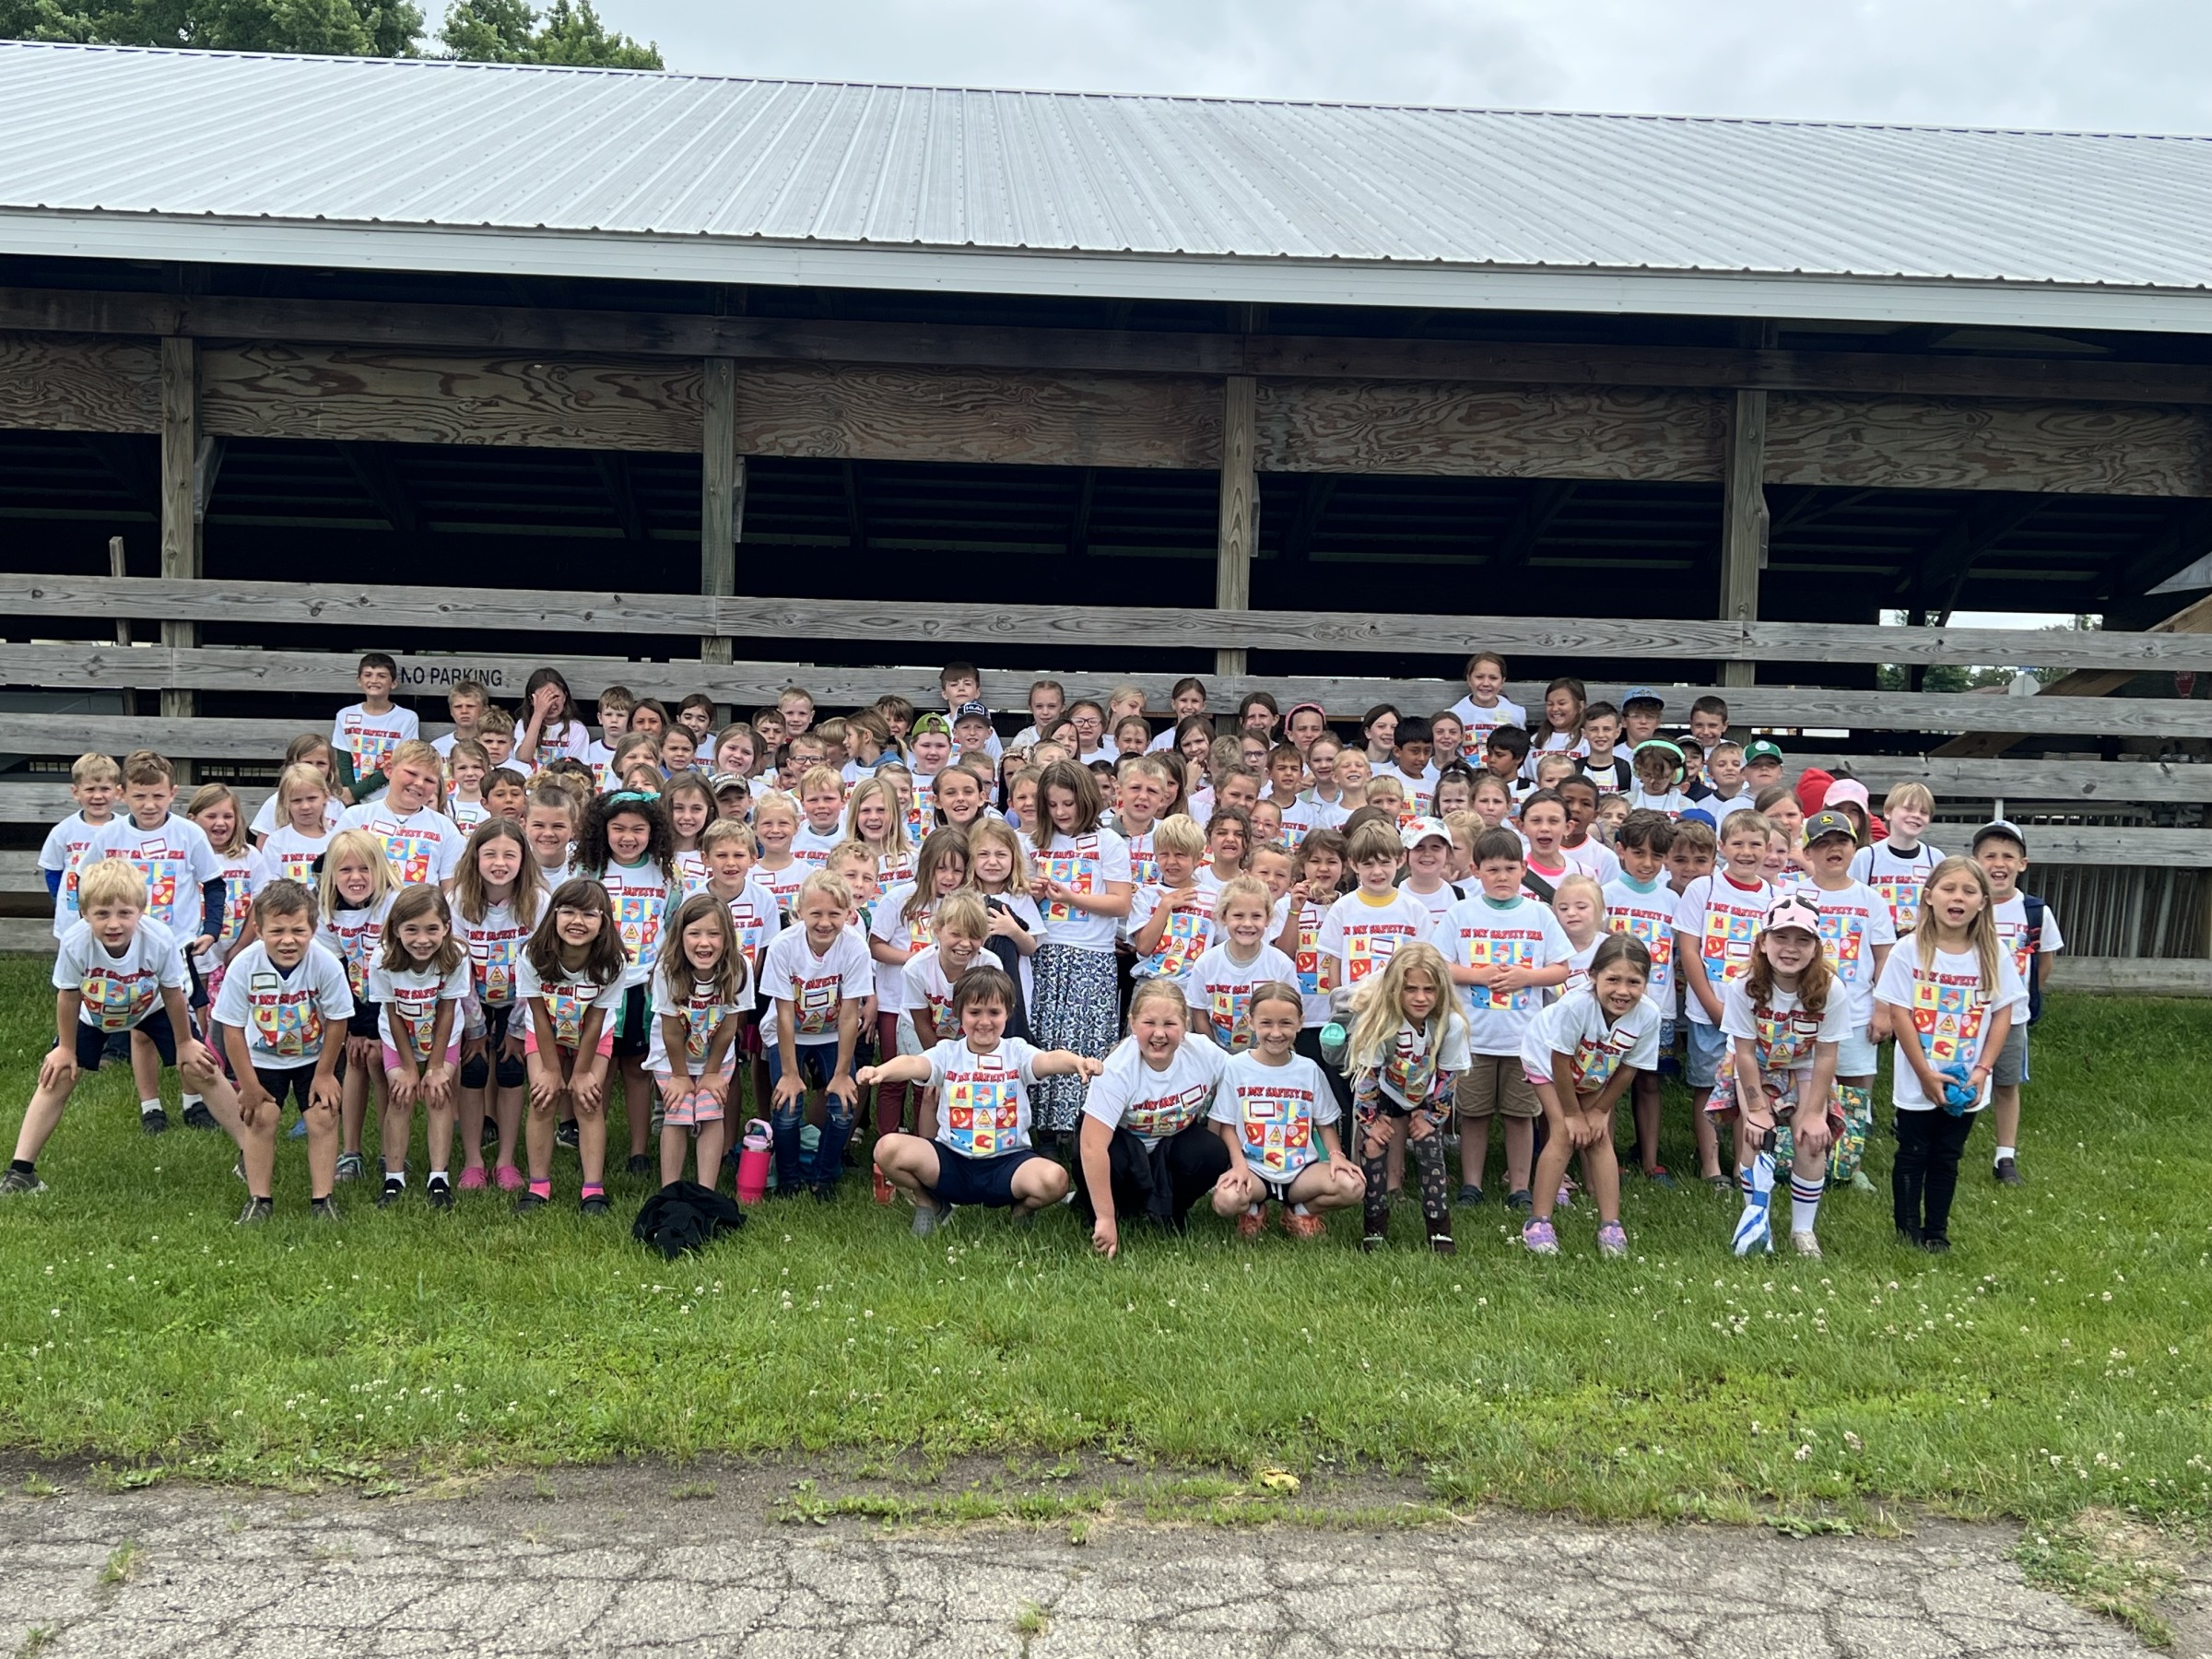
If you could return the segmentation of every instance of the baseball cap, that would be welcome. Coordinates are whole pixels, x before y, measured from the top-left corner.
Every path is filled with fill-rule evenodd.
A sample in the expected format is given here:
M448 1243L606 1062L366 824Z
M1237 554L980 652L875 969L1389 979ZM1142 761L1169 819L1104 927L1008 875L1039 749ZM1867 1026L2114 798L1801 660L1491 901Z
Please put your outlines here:
M987 723L991 715L984 703L979 700L971 700L961 704L953 712L952 718L956 721L971 717L983 719Z
M1855 804L1864 811L1870 810L1870 797L1865 785L1855 779L1839 779L1830 783L1823 802L1823 806L1831 809L1845 804Z
M1678 823L1695 822L1717 830L1718 826L1717 821L1712 813L1701 807L1693 807L1682 813L1677 820Z
M2024 835L2018 826L2007 819L1994 819L1978 830L1972 837L1970 851L1977 852L1985 841L1995 839L2010 840L2019 846L2024 855L2027 850Z
M1665 700L1659 693L1648 687L1638 686L1629 688L1622 697L1620 705L1624 711L1630 706L1641 702L1659 703L1664 709Z
M1765 739L1758 739L1747 746L1744 751L1746 765L1770 759L1779 763L1783 759L1783 751L1774 742Z
M1770 910L1765 919L1765 926L1768 932L1783 928L1798 928L1818 935L1819 913L1812 902L1796 892L1780 899Z
M924 712L916 715L910 727L909 737L931 734L950 737L950 726L945 716L933 712Z
M1856 830L1849 818L1841 812L1825 807L1806 819L1803 828L1803 843L1807 846L1825 836L1840 834L1856 841Z
M1424 840L1432 838L1443 840L1449 846L1451 839L1449 830L1441 820L1433 817L1417 817L1405 824L1401 830L1402 847L1409 852Z
M717 794L732 790L741 790L750 794L750 782L740 774L730 772L714 773L709 780L711 791Z

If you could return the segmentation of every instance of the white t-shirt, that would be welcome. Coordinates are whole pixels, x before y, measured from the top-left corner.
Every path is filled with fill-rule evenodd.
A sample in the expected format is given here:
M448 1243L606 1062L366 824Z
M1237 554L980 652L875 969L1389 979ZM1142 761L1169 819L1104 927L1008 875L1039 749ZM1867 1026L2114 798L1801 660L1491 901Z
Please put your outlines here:
M1266 1182L1286 1183L1324 1156L1318 1130L1341 1116L1335 1097L1315 1061L1295 1053L1281 1066L1266 1065L1255 1050L1229 1056L1224 1063L1208 1113L1210 1120L1231 1125L1248 1169Z
M618 1018L626 992L620 974L603 984L584 976L541 979L525 950L517 960L516 994L518 1002L542 1001L557 1046L572 1050L580 1046L583 1023L591 1011L596 1009L602 1014L601 1033L605 1035L606 1019ZM535 1018L525 1008L525 1017Z
M79 1024L110 1032L124 1030L142 1023L159 1006L164 988L183 989L187 978L179 942L171 931L149 919L141 919L120 956L111 955L85 921L73 922L59 942L51 982L56 990L76 989L80 995Z
M1039 1051L1019 1038L1005 1038L993 1049L981 1053L971 1050L963 1037L945 1038L928 1053L929 1087L938 1091L936 1143L958 1156L973 1159L992 1158L1030 1149L1031 1110L1029 1092L1037 1081L1034 1065Z
M76 890L82 856L100 830L116 821L114 816L98 827L86 822L81 812L73 812L49 830L39 855L38 865L43 871L59 871L62 878L53 901L53 932L57 938L64 936L78 919Z
M631 867L610 863L598 877L608 896L626 959L624 988L647 984L661 952L666 923L680 900L680 889L649 856Z
M1302 793L1282 809L1285 844L1295 851L1308 834L1318 829L1335 829L1349 818L1351 812L1340 803L1319 800L1309 792Z
M1103 895L1111 884L1131 885L1133 879L1126 842L1111 830L1098 830L1077 838L1055 833L1042 851L1032 851L1031 861L1035 874L1086 896ZM1047 943L1108 955L1113 951L1119 919L1076 908L1049 898L1039 902Z
M1333 991L1347 990L1384 966L1401 945L1430 940L1433 931L1433 912L1419 899L1396 888L1380 904L1371 902L1363 890L1356 889L1334 901L1324 919L1317 942L1322 956L1336 964L1335 971L1325 968Z
M810 867L794 857L792 863L780 870L772 870L757 863L750 871L749 880L760 886L772 897L781 913L787 915L801 886L811 872Z
M234 949L243 935L252 910L253 899L272 877L261 852L249 846L237 854L218 854L225 885L224 912L219 933L212 948L195 959L194 966L204 974L211 973Z
M394 752L400 744L419 737L419 722L414 712L396 705L380 713L371 714L359 703L341 709L335 718L330 747L350 757L355 779L385 771Z
M2011 898L1998 903L1992 912L2000 945L2011 958L2024 985L2032 991L2036 955L2064 951L2065 942L2055 910L2045 902L2039 941L2031 948L2027 938L2027 909L2022 896L2016 891ZM2024 1020L2030 1017L2024 1013L2017 1018Z
M1552 729L1540 734L1531 732L1532 747L1522 766L1522 776L1532 781L1535 778L1537 763L1547 755L1562 754L1578 759L1589 754L1587 741L1580 737L1571 737L1566 733Z
M1429 813L1440 775L1440 769L1432 763L1425 766L1418 774L1408 772L1394 760L1373 768L1373 778L1392 778L1401 782L1406 799L1418 814Z
M1389 1046L1371 1068L1382 1095L1411 1110L1427 1105L1439 1092L1439 1083L1466 1071L1471 1064L1469 1027L1464 1018L1450 1017L1448 1002L1426 1028L1401 1022Z
M1756 941L1773 900L1773 888L1762 880L1747 889L1723 871L1693 878L1682 894L1677 907L1677 924L1678 948L1683 958L1683 972L1700 971L1718 997L1748 971ZM1693 1023L1710 1027L1715 1023L1693 992L1685 997L1687 1016Z
M1651 810L1662 812L1671 818L1677 818L1695 804L1678 789L1671 789L1660 794L1648 794L1639 782L1629 793L1630 810Z
M329 1025L345 1025L356 1007L343 963L321 942L312 942L305 956L288 976L269 959L265 944L255 939L232 960L217 1000L214 1018L218 1024L241 1029L246 1039L251 1063L258 1069L292 1070L318 1064Z
M559 725L548 725L541 729L535 753L535 764L541 768L558 759L568 758L585 762L595 746L589 727L580 721L571 719ZM518 723L515 735L518 744L527 722L526 713Z
M203 917L202 887L222 875L223 863L197 825L173 813L153 830L140 830L127 815L120 815L97 830L79 859L79 871L107 856L122 857L135 865L147 878L148 892L147 917L162 924L183 941L198 935Z
M1760 1073L1791 1072L1808 1075L1815 1065L1818 1043L1841 1041L1852 1030L1849 998L1831 994L1821 1015L1806 1012L1797 994L1776 988L1766 1004L1753 1004L1746 979L1729 983L1724 995L1723 1033L1731 1040L1750 1040Z
M1909 855L1893 851L1886 839L1857 851L1848 870L1853 879L1865 883L1889 903L1893 931L1900 941L1914 931L1917 924L1922 888L1945 854L1924 841Z
M431 969L413 968L394 971L377 964L370 973L370 997L380 1006L381 1034L387 1044L403 1054L410 1053L418 1064L429 1064L439 1002L462 1003L470 993L470 969L465 957L450 972L441 974ZM449 1046L462 1035L462 1018L457 1008L449 1034Z
M1329 984L1326 976L1327 959L1320 949L1320 935L1329 906L1309 899L1300 908L1292 962L1304 1009L1303 1026L1313 1030L1328 1024L1332 1014Z
M899 1010L917 1018L925 1012L940 1040L947 1033L957 1034L952 1007L954 982L935 945L922 948L908 963L902 972L902 1007ZM998 966L997 957L986 951L978 952L968 968Z
M1201 1036L1185 1036L1165 1070L1156 1070L1146 1062L1135 1039L1124 1039L1106 1056L1103 1072L1088 1085L1083 1113L1112 1129L1128 1129L1148 1148L1206 1119L1226 1058L1221 1050Z
M347 979L352 998L357 1004L369 1000L370 971L381 946L382 929L395 895L388 893L364 909L339 908L324 917L319 924L319 940L340 962Z
M748 983L758 989L760 965L767 947L783 929L780 906L771 891L749 876L737 896L726 901L738 944L747 962Z
M1661 1011L1674 1007L1674 952L1677 900L1662 875L1647 891L1624 875L1605 886L1606 924L1611 932L1627 934L1642 943L1650 954L1652 967L1646 994Z
M829 853L844 839L841 827L826 831L818 831L803 819L792 843L792 852L795 862L807 867L810 871L825 868Z
M1530 1023L1519 1054L1525 1071L1549 1077L1554 1074L1553 1054L1572 1055L1571 1074L1577 1095L1600 1091L1623 1064L1635 1070L1656 1070L1662 1018L1660 1008L1648 994L1621 1018L1609 1023L1594 995L1585 987L1547 1006Z
M1620 877L1621 867L1615 853L1590 836L1579 846L1562 846L1559 849L1559 856L1566 860L1571 870L1590 877L1602 888Z
M1479 769L1489 734L1503 726L1516 726L1525 732L1528 728L1526 710L1500 695L1497 704L1486 709L1475 704L1470 696L1463 696L1453 706L1451 712L1460 720L1465 729L1461 750L1462 757Z
M1602 935L1594 937L1585 945L1572 946L1569 959L1570 972L1566 980L1547 994L1547 1002L1559 1000L1562 996L1588 988L1590 984L1589 970L1602 938Z
M1853 1030L1867 1030L1872 1018L1876 980L1875 951L1896 942L1888 903L1865 884L1856 881L1834 892L1824 891L1809 881L1797 885L1796 893L1815 904L1820 918L1820 935L1830 967L1847 992Z
M761 997L792 1004L794 1042L802 1046L837 1043L841 1006L846 999L862 1000L874 994L873 961L854 929L841 928L827 953L818 956L812 949L805 928L794 926L779 934L769 947L762 962L759 990Z
M272 877L294 880L312 888L316 881L314 864L327 850L330 832L327 829L319 840L303 835L288 824L270 831L261 850L267 869Z
M1240 1030L1255 986L1265 982L1297 982L1295 965L1278 949L1264 942L1249 964L1236 962L1226 943L1214 945L1197 958L1184 984L1194 1015L1205 1021L1205 1031L1218 1046L1233 1052L1252 1046L1251 1032Z
M1877 999L1893 1008L1900 1018L1892 1018L1901 1040L1908 1026L1916 1033L1925 1057L1939 1071L1956 1062L1971 1068L1983 1063L1989 1023L1998 1008L2009 1006L2017 1022L2028 1013L2029 996L2009 952L1999 952L1997 982L1993 988L1983 983L1977 954L1936 952L1932 965L1923 968L1916 941L1906 940L1891 953L1877 988ZM1892 1096L1897 1110L1935 1111L1941 1102L1928 1100L1911 1065L1899 1064L1893 1078ZM1987 1104L1992 1086L1985 1078L1974 1111Z
M364 829L382 841L395 881L402 886L448 882L454 876L466 838L459 827L435 807L426 806L411 814L399 814L383 797L348 808L340 820L342 829Z
M261 803L250 823L249 832L252 836L272 837L278 830L276 793L273 790ZM335 830L346 808L334 794L326 795L324 815L325 830Z
M910 881L887 889L876 902L868 929L870 936L888 947L915 954L933 943L932 924L935 903L922 905L910 920L903 915L905 906L915 891L915 884ZM900 1013L910 1006L904 991L904 970L899 964L873 961L876 994L879 1012Z
M756 1005L754 988L749 976L733 998L717 997L709 986L701 986L688 999L678 1001L669 982L665 962L653 971L651 994L652 1014L646 1066L659 1077L672 1075L675 1066L666 1047L665 1018L680 1018L685 1029L684 1056L688 1074L695 1078L703 1075L711 1040L724 1021L752 1011ZM723 1057L724 1072L732 1071L738 1052L734 1041Z
M535 927L522 924L511 901L488 903L482 921L470 922L456 904L453 908L453 928L467 959L471 980L471 996L477 1008L512 1006L518 998L519 961ZM541 918L547 907L541 902L538 913Z
M1573 951L1570 940L1548 907L1523 894L1510 905L1500 907L1479 894L1453 907L1437 941L1448 963L1467 968L1512 966L1539 970L1570 961ZM1472 985L1461 987L1469 1021L1471 1052L1488 1055L1518 1055L1527 1029L1547 1000L1544 988L1526 984L1509 991Z
M1187 987L1190 969L1211 946L1214 904L1219 888L1194 879L1190 899L1170 913L1153 952L1136 959L1132 970L1133 977L1167 979ZM1170 889L1157 884L1138 888L1133 892L1131 911L1124 924L1124 936L1131 938L1152 920Z

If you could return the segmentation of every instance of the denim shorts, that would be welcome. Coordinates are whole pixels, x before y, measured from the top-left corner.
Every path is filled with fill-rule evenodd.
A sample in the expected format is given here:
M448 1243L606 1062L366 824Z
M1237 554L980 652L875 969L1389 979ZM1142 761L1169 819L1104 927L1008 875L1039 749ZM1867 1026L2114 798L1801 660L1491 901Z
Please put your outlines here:
M1688 1041L1686 1082L1692 1089L1708 1089L1714 1087L1719 1065L1728 1047L1728 1040L1719 1026L1690 1021L1687 1024Z

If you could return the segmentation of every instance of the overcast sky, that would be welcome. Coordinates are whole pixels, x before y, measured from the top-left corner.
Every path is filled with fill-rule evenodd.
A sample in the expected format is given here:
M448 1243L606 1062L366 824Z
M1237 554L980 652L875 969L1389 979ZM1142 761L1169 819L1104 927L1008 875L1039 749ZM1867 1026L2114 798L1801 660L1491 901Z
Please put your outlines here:
M809 5L758 0L598 0L610 25L659 41L672 68L737 75L1064 89L1251 95L1559 109L2078 127L2212 134L2212 7L2198 0L861 0Z

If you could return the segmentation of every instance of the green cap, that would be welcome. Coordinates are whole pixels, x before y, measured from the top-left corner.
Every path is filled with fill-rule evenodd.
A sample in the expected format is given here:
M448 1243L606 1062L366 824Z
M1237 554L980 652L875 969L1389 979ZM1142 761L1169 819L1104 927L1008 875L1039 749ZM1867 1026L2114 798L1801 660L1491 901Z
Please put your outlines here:
M1775 743L1767 739L1759 739L1747 746L1744 752L1747 765L1764 760L1771 760L1780 764L1783 759L1783 751Z

